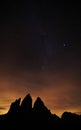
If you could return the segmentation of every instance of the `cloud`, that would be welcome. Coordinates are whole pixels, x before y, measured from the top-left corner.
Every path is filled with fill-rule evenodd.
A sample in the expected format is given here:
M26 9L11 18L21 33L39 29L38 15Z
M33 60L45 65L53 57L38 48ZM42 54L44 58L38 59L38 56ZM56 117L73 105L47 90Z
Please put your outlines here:
M0 77L0 98L1 112L3 109L1 108L5 108L6 112L7 111L11 103L12 102L17 98L21 97L23 99L26 94L29 93L30 93L34 100L35 100L37 96L40 96L48 108L54 112L52 113L59 113L60 111L62 112L66 110L73 111L80 111L81 105L81 89L80 84L76 78L76 76L72 77L71 76L70 74L66 76L65 77L64 73L56 73L41 71L36 72L28 70L24 71L20 70L16 70L12 69L12 70L8 68L4 73L2 71L2 75ZM1 106L5 106L6 103L7 107L3 107Z
M7 108L5 107L0 106L0 110L3 110Z

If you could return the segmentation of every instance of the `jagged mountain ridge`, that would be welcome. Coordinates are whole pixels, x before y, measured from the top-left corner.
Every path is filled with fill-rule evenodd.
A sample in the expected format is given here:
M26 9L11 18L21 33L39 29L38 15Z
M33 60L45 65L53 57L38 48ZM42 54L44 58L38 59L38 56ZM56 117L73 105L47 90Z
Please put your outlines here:
M14 110L14 114L17 110L18 112L18 110L26 114L27 113L31 111L32 110L33 111L37 111L37 112L41 111L39 112L47 111L51 114L50 110L48 110L48 109L44 104L40 97L37 97L36 102L35 100L34 104L32 108L32 98L30 94L29 95L28 93L22 101L21 103L21 98L17 99L12 103L8 112L9 113L13 112ZM21 110L19 110L19 109L20 109Z
M43 102L40 97L37 97L36 102L35 100L33 107L32 104L32 98L30 94L29 95L28 93L22 101L21 103L21 98L15 100L11 105L9 110L7 114L0 116L0 125L2 129L6 129L7 128L11 130L14 126L14 129L23 128L21 129L30 128L31 130L32 126L32 125L30 124L34 124L33 127L36 129L38 129L37 125L39 125L42 130L44 126L47 129L56 129L54 130L62 128L63 129L67 129L65 130L72 128L70 127L77 129L79 127L81 127L81 115L74 114L70 112L65 112L63 113L61 118L59 118L56 114L52 114L48 108L47 108Z

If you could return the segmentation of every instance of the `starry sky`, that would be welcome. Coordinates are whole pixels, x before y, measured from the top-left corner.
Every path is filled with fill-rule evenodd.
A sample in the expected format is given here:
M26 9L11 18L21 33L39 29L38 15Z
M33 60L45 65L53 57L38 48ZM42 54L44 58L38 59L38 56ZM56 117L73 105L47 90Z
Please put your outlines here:
M13 1L4 3L3 1L0 5L0 115L7 112L12 101L13 101L17 98L21 97L23 99L26 94L30 93L34 101L38 95L40 96L44 102L46 106L50 109L52 113L61 114L65 111L69 111L79 113L81 112L81 59L80 28L80 10L78 2L65 2L67 3L57 1L54 2L42 0L37 1L29 0L31 1L19 2L15 2Z

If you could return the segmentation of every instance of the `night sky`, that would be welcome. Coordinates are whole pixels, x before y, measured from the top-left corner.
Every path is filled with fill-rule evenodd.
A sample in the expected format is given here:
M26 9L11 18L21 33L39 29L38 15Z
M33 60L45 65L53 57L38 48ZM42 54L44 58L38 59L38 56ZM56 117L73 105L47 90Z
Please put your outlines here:
M11 102L20 97L23 99L26 94L30 93L34 101L38 95L40 96L44 102L46 106L50 109L52 113L60 114L65 111L69 111L79 113L81 112L81 59L80 26L80 12L79 3L73 1L73 3L67 2L68 3L60 2L54 2L54 3L50 1L40 0L34 2L31 0L28 2L12 2L14 1L4 3L3 1L0 5L0 114L5 113L8 111Z

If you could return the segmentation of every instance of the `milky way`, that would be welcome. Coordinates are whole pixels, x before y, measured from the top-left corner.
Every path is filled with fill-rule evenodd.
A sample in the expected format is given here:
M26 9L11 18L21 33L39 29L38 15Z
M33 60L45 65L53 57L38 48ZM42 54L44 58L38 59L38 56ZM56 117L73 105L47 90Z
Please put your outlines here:
M24 97L26 93L31 93L34 100L38 96L42 97L46 104L52 112L56 112L58 114L66 111L81 112L81 78L80 80L81 74L81 56L80 33L80 15L78 3L72 3L56 2L52 3L48 1L47 3L43 0L35 2L31 1L23 3L25 2L16 3L18 2L2 3L0 6L0 113L3 113L7 111L11 102L19 97Z

